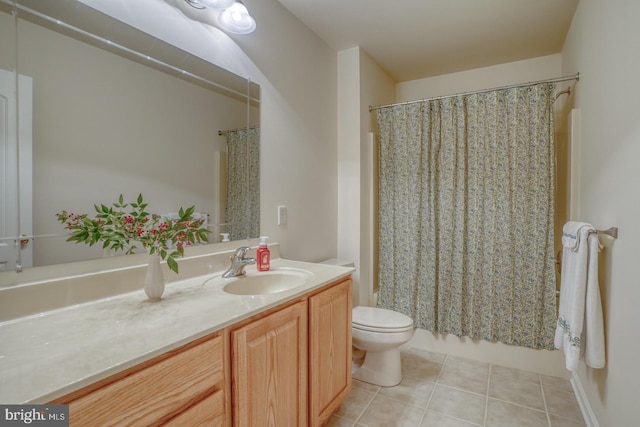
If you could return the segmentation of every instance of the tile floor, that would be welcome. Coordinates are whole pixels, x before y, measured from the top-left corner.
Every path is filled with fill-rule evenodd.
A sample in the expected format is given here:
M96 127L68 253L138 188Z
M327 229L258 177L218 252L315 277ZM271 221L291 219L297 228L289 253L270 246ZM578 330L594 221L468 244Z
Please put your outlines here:
M584 422L571 386L568 380L446 355L408 347L402 350L403 381L396 387L380 387L354 380L352 391L343 403L339 411L333 416L328 425L332 427L353 426L388 427L422 427L426 426L441 427L585 427Z

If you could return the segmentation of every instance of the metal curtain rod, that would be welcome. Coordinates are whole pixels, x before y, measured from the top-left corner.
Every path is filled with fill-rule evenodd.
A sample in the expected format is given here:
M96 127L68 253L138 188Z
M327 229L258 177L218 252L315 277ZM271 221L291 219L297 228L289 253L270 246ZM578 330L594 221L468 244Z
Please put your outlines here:
M449 95L440 96L411 101L407 101L403 102L378 106L369 106L369 112L379 109L402 105L406 105L416 103L449 98L458 96L462 96L500 90L530 86L542 83L549 83L573 80L579 81L579 72L574 75L555 78L525 83L492 88L465 92Z

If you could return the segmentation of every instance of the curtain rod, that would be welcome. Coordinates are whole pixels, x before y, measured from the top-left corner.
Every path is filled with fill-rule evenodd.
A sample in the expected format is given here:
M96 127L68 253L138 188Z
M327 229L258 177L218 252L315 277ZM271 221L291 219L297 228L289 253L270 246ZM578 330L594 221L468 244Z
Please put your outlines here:
M579 73L576 73L575 75L537 81L493 88L465 92L449 95L440 96L416 100L378 106L369 106L369 112L379 109L422 102L444 99L458 96L462 96L487 92L514 88L530 86L543 83L549 83L573 80L579 81Z

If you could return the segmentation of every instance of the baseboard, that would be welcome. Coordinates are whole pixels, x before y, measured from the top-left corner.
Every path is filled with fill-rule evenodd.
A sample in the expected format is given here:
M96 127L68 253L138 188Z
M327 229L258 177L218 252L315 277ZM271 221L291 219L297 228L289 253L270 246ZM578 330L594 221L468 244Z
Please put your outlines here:
M600 427L596 417L593 411L590 403L584 391L582 384L578 375L574 372L570 381L572 386L581 411L583 417L587 427Z

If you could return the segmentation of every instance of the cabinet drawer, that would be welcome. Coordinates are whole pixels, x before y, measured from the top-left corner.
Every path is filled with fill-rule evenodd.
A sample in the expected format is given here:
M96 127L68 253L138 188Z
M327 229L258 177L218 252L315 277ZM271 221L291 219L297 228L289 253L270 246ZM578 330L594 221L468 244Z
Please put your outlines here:
M163 357L144 363L141 368L122 378L117 378L98 389L69 402L70 408L70 425L75 426L99 425L104 426L145 426L158 425L168 421L222 387L224 377L223 360L223 337L217 336L204 342L173 351L169 357Z
M164 425L166 427L199 427L201 426L212 427L225 426L224 392L221 390L209 396L174 418Z

